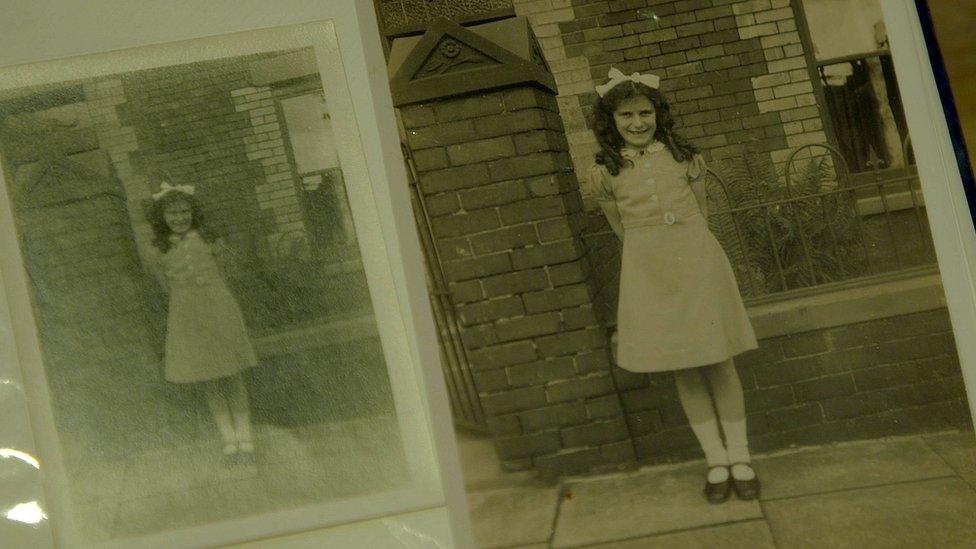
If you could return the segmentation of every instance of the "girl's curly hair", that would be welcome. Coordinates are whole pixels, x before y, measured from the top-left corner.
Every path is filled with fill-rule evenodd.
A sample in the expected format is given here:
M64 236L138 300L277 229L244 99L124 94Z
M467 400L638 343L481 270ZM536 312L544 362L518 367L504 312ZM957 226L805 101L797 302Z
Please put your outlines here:
M171 191L153 202L149 212L148 218L154 234L153 245L163 253L167 253L172 245L170 238L173 232L165 220L164 213L168 206L178 201L185 201L191 208L191 230L196 230L205 241L211 242L215 239L205 228L201 205L198 200L189 194L178 191Z
M662 142L669 150L676 161L682 162L690 159L699 149L673 131L674 120L670 113L670 107L661 92L638 82L627 81L615 86L602 97L597 100L594 111L594 124L593 129L601 149L595 156L596 163L604 165L611 175L618 175L625 162L620 152L625 142L615 126L614 113L621 101L641 96L647 97L654 106L656 117L656 129L654 135L655 140Z

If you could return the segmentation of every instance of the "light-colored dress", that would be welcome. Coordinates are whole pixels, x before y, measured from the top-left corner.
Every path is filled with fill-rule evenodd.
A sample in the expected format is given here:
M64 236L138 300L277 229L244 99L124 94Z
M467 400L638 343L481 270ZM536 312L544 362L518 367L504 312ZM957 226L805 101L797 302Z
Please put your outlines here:
M617 176L611 176L604 166L596 164L591 168L586 185L590 194L596 197L609 222L623 242L617 324L617 362L620 367L635 372L669 371L718 363L757 346L756 338L743 304L729 260L709 228L702 211L705 207L704 178L689 182L688 163L678 163L662 143L654 142L641 152L626 148L621 152L633 165L625 165Z
M230 376L257 364L257 358L247 332L241 309L223 279L214 255L214 245L208 243L195 231L190 231L182 238L174 237L172 247L164 254L159 255L160 278L169 293L169 302L165 351L165 380L177 383L188 383L204 381Z

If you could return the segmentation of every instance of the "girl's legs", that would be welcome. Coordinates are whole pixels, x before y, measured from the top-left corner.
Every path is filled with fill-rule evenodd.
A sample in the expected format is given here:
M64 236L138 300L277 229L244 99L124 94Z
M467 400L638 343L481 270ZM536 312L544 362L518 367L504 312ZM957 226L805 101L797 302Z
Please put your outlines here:
M712 391L715 406L725 439L728 461L733 464L732 475L739 480L750 480L756 475L750 467L744 464L750 463L750 456L748 448L745 411L742 385L732 359L705 367L704 372Z
M228 379L229 390L228 397L229 408L233 417L233 424L236 429L236 437L240 445L241 451L247 453L254 451L251 431L250 410L246 385L243 377L240 373L229 378Z
M202 383L207 403L219 432L224 443L224 454L229 455L237 452L237 437L227 400L223 394L219 383L215 381Z
M679 399L692 428L705 454L706 461L710 469L708 482L715 483L724 482L727 478L728 472L726 468L717 466L729 466L729 457L723 443L719 429L718 418L709 393L705 378L699 367L674 371L675 378Z

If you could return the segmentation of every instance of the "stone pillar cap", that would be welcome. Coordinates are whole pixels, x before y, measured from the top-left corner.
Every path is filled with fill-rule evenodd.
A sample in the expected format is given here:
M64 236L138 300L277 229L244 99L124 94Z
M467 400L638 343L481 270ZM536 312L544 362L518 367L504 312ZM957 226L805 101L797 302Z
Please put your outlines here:
M478 91L523 85L535 85L556 94L556 85L526 18L515 17L469 27L464 27L444 18L434 21L423 35L396 39L393 43L387 68L391 78L391 89L395 107L473 93Z

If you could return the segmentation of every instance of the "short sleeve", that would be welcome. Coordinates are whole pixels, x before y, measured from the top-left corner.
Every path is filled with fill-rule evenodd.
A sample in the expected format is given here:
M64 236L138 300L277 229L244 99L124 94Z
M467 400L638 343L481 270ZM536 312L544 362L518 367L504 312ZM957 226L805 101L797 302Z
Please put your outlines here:
M613 201L613 195L609 183L606 167L600 164L594 163L588 171L586 180L584 183L584 194L597 200L602 201Z
M215 262L220 270L223 276L228 277L236 275L241 267L238 262L236 254L233 250L224 240L217 238L210 245L210 249Z
M687 175L690 185L703 216L708 217L706 182L707 167L702 158L696 155L697 162L695 156L689 163Z
M707 166L703 158L699 153L695 153L687 162L687 176L690 182L700 180L707 174Z
M608 222L611 228L618 236L622 241L624 232L619 211L610 184L609 176L605 166L598 164L594 164L588 172L584 185L586 189L585 195L596 199Z

